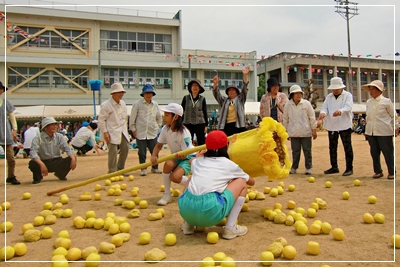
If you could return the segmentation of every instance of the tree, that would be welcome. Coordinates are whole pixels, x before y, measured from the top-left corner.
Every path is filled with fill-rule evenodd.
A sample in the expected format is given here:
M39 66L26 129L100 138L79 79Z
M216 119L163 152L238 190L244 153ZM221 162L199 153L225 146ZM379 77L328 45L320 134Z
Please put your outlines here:
M257 89L257 99L256 99L258 103L260 101L262 96L265 94L266 90L266 85L265 74L261 74L259 77L259 85Z

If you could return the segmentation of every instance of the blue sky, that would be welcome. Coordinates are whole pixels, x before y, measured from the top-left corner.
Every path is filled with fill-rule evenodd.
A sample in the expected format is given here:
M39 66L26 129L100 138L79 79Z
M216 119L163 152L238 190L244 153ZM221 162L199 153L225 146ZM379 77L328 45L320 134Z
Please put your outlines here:
M164 1L148 0L145 7L142 1L112 0L113 7L107 7L114 12L129 12L129 9L136 10L146 10L157 11L164 15L163 12L175 13L182 9L183 49L193 49L216 50L231 52L244 52L257 51L258 57L273 55L283 51L310 54L339 54L348 55L346 20L336 12L334 0L302 0L292 1L286 0L242 1L233 0L229 1L211 1L207 0L199 1ZM367 54L387 59L400 58L394 56L395 52L400 52L399 43L399 36L395 36L395 25L399 30L400 16L395 14L395 6L400 7L399 1L393 0L358 0L358 14L350 19L350 29L351 51L353 56L360 55L365 58ZM1 0L0 3L13 4L65 4L110 5L111 1L99 0L95 1L81 0ZM128 5L124 7L118 5Z

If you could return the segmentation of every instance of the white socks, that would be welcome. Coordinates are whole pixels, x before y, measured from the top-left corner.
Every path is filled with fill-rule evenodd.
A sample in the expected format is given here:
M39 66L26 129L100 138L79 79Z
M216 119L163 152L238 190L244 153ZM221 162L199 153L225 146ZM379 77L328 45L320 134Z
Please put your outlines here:
M180 183L181 185L185 185L188 179L186 176L182 176L182 179Z
M231 229L235 226L236 222L242 207L245 201L245 197L241 196L239 196L233 206L228 216L225 227L229 229Z
M170 177L170 174L164 173L162 174L163 178L164 190L164 194L166 194L170 195L171 181L169 175Z

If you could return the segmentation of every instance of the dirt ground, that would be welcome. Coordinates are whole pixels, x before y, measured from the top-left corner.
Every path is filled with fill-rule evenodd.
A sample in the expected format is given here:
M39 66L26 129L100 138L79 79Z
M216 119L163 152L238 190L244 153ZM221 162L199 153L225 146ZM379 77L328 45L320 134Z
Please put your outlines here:
M394 232L400 235L400 215L400 206L394 202L400 198L399 174L395 181L386 179L387 171L383 160L384 178L372 179L373 172L368 143L359 135L353 135L354 163L354 172L352 176L344 177L340 174L324 175L323 170L330 168L327 132L319 132L318 137L313 143L313 175L316 183L308 183L309 175L303 174L305 170L303 157L297 173L284 180L285 190L283 194L276 197L266 196L265 200L252 200L248 201L249 211L240 213L239 224L245 225L250 229L245 236L229 240L219 239L218 244L209 244L206 240L207 232L214 231L222 234L222 226L209 227L203 232L197 232L193 235L184 235L180 229L182 221L177 204L177 197L173 198L173 202L164 207L166 214L163 219L156 221L149 221L147 216L158 208L157 202L162 195L159 188L163 181L160 174L149 174L144 177L139 176L139 170L128 174L134 175L134 180L130 182L126 176L124 181L115 182L111 185L126 183L127 189L119 196L107 196L109 186L105 186L103 180L48 196L47 192L83 181L107 173L107 154L100 156L90 153L84 157L79 157L77 169L69 173L67 182L60 181L51 174L39 184L33 185L30 171L27 167L29 159L18 158L16 173L21 185L4 185L4 180L0 181L2 195L0 202L9 201L12 207L1 215L1 223L5 220L13 222L13 229L6 234L0 233L1 247L23 241L21 226L26 223L33 223L33 219L40 213L45 202L57 203L61 194L66 193L70 202L62 207L74 210L71 218L58 218L55 224L49 226L54 230L53 238L27 243L27 254L0 265L5 266L51 266L50 260L54 249L54 242L60 230L68 230L72 243L71 247L83 249L89 246L98 246L103 241L110 242L111 235L107 231L90 228L78 229L74 227L72 221L75 216L85 217L86 210L95 210L96 217L105 219L107 212L113 212L118 216L126 216L129 210L113 204L116 198L133 199L130 195L131 189L136 186L140 189L139 196L148 202L148 209L141 209L140 218L127 219L131 226L131 240L116 248L113 254L101 254L101 262L98 266L149 266L143 262L145 253L153 248L158 248L166 252L167 258L156 265L165 266L199 266L202 259L221 251L235 260L237 266L262 266L259 261L260 255L276 238L283 237L298 250L296 258L292 261L281 258L276 259L272 266L321 266L325 264L332 266L399 266L393 261L400 258L400 249L395 250L390 243L390 239ZM315 218L307 218L309 227L315 219L328 222L335 228L343 228L345 235L344 241L335 241L331 235L298 235L292 226L274 223L263 218L260 211L264 207L273 207L275 203L282 203L284 213L288 213L287 204L289 200L295 201L297 206L307 209L316 197L320 197L327 202L327 209L318 211ZM364 224L362 215L367 212L384 214L386 219L384 224ZM87 191L94 195L94 187L97 183L101 185L102 201L79 201L79 196ZM264 187L276 187L279 181L268 182L266 177L257 177L254 189L263 192ZM306 248L308 241L317 241L320 245L321 250L318 256L307 255ZM137 150L130 150L126 166L133 166L138 164ZM173 246L166 246L163 239L167 233L174 233L177 237L177 243ZM146 231L151 234L151 242L147 245L138 244L139 234ZM344 171L345 166L342 144L338 148L340 172ZM367 198L374 194L378 200L376 204L369 204ZM74 262L69 262L69 266L85 266L84 260ZM350 193L350 200L342 200L342 194L345 190ZM29 200L22 200L23 192L30 192L32 196ZM290 183L296 186L295 192L290 192L286 189ZM361 180L361 186L353 186L354 179ZM325 188L325 181L332 181L332 188ZM162 149L161 156L169 155L169 149ZM173 184L172 188L182 190L182 185ZM400 149L396 153L398 167L400 158ZM0 167L3 171L5 161L1 160ZM400 148L400 136L395 142ZM44 225L35 228L42 230Z

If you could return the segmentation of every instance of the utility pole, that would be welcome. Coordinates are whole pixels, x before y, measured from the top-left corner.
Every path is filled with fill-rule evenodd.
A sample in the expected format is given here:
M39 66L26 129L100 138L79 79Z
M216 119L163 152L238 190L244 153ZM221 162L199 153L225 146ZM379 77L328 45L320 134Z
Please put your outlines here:
M350 27L349 20L356 15L359 15L358 10L358 6L357 8L358 3L352 2L347 1L349 0L334 0L338 5L336 6L336 10L335 12L340 14L345 20L346 18L347 26L347 30L348 52L348 57L349 73L349 77L350 83L349 81L348 88L349 92L353 93L352 88L352 74L351 59L351 55L350 34Z
M101 51L99 48L98 53L98 80L101 80ZM101 89L100 87L98 94L99 103L101 104Z
M190 83L191 77L191 59L192 57L189 53L188 58L188 77Z

